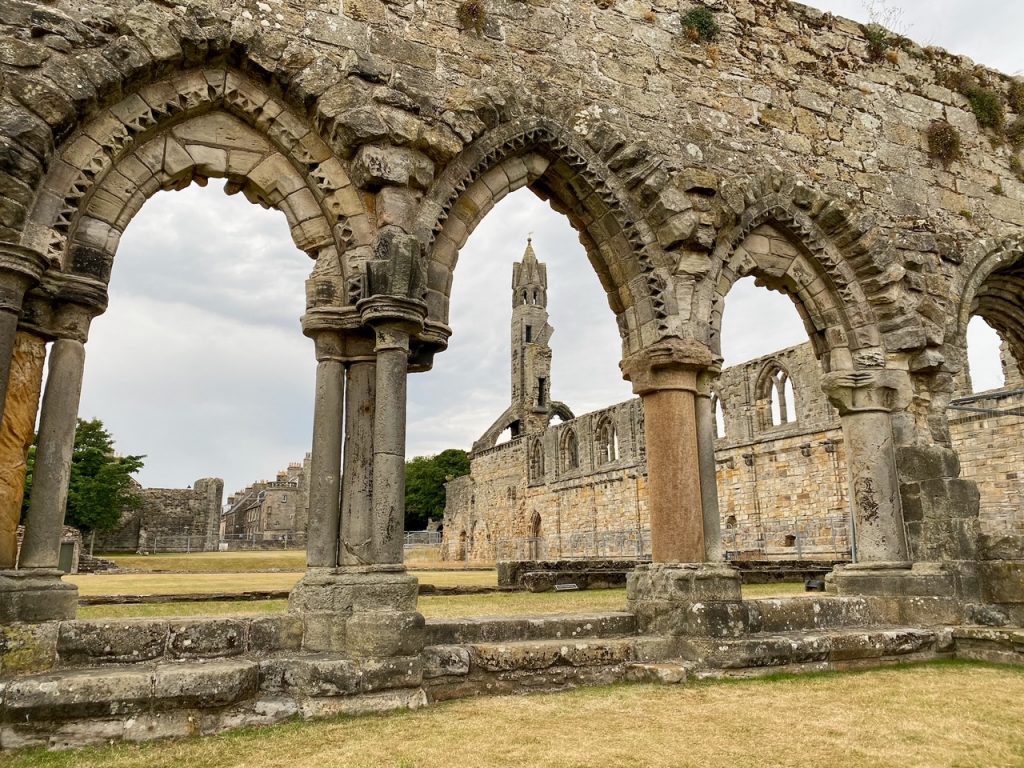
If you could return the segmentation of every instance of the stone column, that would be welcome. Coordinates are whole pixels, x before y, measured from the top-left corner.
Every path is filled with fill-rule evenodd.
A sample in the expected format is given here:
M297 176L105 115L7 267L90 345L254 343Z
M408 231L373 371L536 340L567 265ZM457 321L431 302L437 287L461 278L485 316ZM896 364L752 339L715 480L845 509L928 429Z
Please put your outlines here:
M67 497L85 358L84 342L76 338L60 338L53 342L48 361L48 370L42 404L32 490L20 560L21 568L57 569L59 563L60 545Z
M373 466L372 491L373 545L375 549L375 561L379 564L401 564L403 560L404 520L406 409L406 392L409 363L410 335L422 329L427 307L420 302L402 297L383 296L362 300L358 306L363 320L374 328L376 335L375 351L377 356L375 378L376 401L373 424Z
M700 476L700 490L702 502L705 560L709 562L716 562L723 560L723 551L721 537L721 521L718 496L715 456L715 413L712 401L711 387L719 372L713 369L698 376L698 389L696 395L696 423Z
M890 412L910 402L909 378L905 372L896 370L873 370L829 374L824 377L822 387L840 414L848 467L850 503L854 533L854 559L859 564L889 564L894 567L910 567L902 509Z
M6 403L6 394L19 319L26 290L37 284L46 264L45 256L34 251L14 244L0 243L0 418Z
M43 370L46 354L46 341L42 338L29 332L18 332L15 341L3 413L4 417L0 433L0 569L15 568L17 546L16 533L21 513L27 464L27 453L33 439L41 389Z
M338 545L340 526L340 502L341 460L345 374L342 359L342 343L338 333L323 331L315 335L317 365L310 472L309 511L307 534L307 567L333 568L338 564Z
M657 563L697 563L705 561L704 511L695 406L698 374L712 363L710 351L695 342L672 338L666 340L620 363L624 376L631 381L634 393L641 396L644 408L653 560Z
M376 382L376 369L375 358L350 362L347 368L344 461L342 492L340 563L344 566L372 565L375 556L372 496L373 491L374 425Z

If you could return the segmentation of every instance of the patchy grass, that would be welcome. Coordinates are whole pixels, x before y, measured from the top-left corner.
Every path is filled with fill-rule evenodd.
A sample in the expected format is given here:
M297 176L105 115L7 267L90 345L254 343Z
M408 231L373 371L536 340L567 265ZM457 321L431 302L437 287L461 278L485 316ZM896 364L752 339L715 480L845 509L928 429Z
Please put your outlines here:
M143 555L131 554L105 554L101 556L114 561L120 568L149 572L205 573L232 573L270 571L303 571L306 566L306 550L285 550L265 552L223 552L177 553Z
M290 590L302 577L302 572L251 572L247 573L158 573L104 574L75 574L64 578L77 585L82 596L108 595L153 595L230 593L234 592ZM438 586L497 586L497 571L412 571L423 583Z
M78 585L80 595L86 596L105 595L154 595L177 594L201 594L257 591L290 590L302 576L302 572L258 573L201 573L77 574L66 576L65 580Z
M557 614L626 610L625 589L617 589L534 594L525 592L450 596L421 596L418 601L419 611L428 618L449 618L516 615ZM81 619L183 616L217 616L235 614L277 613L287 610L287 600L241 601L206 601L150 604L82 606L77 615ZM803 585L798 583L744 586L744 596L748 599L804 595ZM421 579L466 576L471 574L427 574L418 574ZM490 574L473 574L485 577Z
M549 768L678 768L716 766L735 768L842 766L850 768L961 766L1021 766L1024 762L1024 670L982 665L933 664L849 674L830 674L659 687L642 685L593 688L554 694L462 700L413 711L244 730L215 737L50 753L34 750L0 758L0 764L14 768L241 768L398 767Z
M78 619L116 619L139 618L184 617L207 617L282 613L287 610L287 599L274 600L242 601L207 601L142 604L81 606L76 614Z

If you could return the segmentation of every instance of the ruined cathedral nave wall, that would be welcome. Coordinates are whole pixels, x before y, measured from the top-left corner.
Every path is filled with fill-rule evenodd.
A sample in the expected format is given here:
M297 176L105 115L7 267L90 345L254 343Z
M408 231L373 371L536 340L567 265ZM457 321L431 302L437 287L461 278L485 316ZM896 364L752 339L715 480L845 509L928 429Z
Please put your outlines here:
M540 436L520 438L472 456L471 475L449 483L444 528L445 558L483 561L627 555L649 525L642 405L637 398L551 427ZM809 344L803 344L724 370L714 390L723 403L724 433L717 437L715 457L723 547L730 557L841 559L850 555L848 483L845 447L837 416L820 391L820 369ZM1024 417L1024 397L1011 386L957 402L999 413L953 411L950 421L953 445L959 453L964 477L977 481L981 497L980 528L985 533L997 534L1024 531L1024 442L1020 438ZM794 381L791 423L768 425L761 422L771 410L758 395L763 372L782 367ZM621 436L618 461L602 465L597 456L594 425L611 418ZM579 437L579 468L561 468L559 450L569 429ZM530 480L529 445L537 439L544 448L544 479ZM1011 361L1006 382L1017 383ZM913 510L908 510L907 525L915 525Z

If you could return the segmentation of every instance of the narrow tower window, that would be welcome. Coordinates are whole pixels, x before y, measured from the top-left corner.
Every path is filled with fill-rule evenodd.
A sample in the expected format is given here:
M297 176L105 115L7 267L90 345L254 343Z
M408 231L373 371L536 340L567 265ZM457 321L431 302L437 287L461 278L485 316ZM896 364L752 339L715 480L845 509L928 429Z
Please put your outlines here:
M525 325L525 342L530 343L533 339L533 330L531 325Z
M546 402L546 379L545 377L538 378L537 399L537 406L543 406Z

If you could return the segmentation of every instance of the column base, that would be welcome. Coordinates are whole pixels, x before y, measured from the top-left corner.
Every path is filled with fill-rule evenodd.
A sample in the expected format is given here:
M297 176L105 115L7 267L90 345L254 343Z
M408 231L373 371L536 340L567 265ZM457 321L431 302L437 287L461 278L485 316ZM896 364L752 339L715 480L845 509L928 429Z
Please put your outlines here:
M839 596L859 596L887 598L895 605L899 622L921 625L949 625L963 623L968 606L979 603L981 598L981 585L978 573L978 563L974 561L951 561L947 562L919 562L915 563L891 562L859 563L836 567L831 575L831 585Z
M0 624L20 622L31 623L71 619L75 617L78 601L78 590L76 586L62 581L64 573L57 569L33 569L0 570Z
M743 607L739 572L733 566L723 563L680 564L676 563L653 563L639 566L627 576L627 597L629 609L635 613L640 630L645 633L675 636L695 635L720 637L741 635L747 631L746 613Z
M418 654L424 645L424 619L416 610L418 580L407 573L402 565L383 565L334 568L311 568L290 593L288 611L302 615L304 626L303 646L305 650L338 652L358 658L408 656Z

